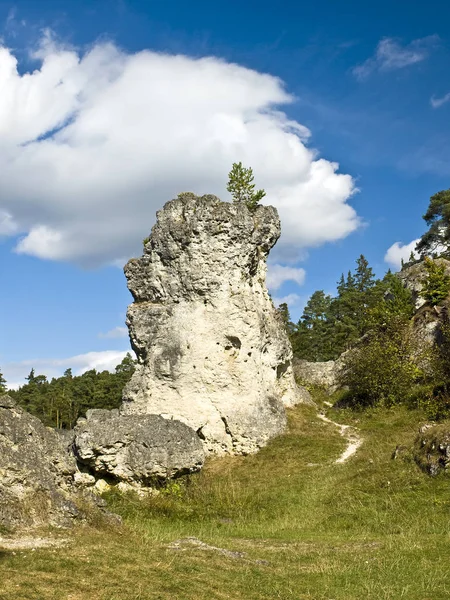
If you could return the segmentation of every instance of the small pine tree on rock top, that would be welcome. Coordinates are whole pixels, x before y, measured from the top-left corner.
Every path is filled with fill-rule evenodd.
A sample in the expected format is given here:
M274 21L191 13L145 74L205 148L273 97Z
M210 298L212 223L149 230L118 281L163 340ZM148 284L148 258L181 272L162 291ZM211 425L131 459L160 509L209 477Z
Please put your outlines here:
M250 210L254 210L262 198L266 195L264 190L262 189L255 191L255 185L253 182L254 178L252 169L243 167L242 162L234 163L230 172L228 181L227 190L232 194L233 202L240 203L245 203Z

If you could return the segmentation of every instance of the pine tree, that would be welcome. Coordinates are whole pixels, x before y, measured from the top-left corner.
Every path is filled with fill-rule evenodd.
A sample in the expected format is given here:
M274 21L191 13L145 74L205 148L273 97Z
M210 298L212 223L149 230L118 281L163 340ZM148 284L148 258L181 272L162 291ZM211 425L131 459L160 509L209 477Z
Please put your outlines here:
M7 383L5 378L4 377L2 372L0 370L0 394L3 394L7 392Z
M437 256L443 253L448 253L450 246L450 189L446 189L434 194L430 199L429 207L423 218L429 227L429 230L422 236L417 245L417 250L422 257L429 256Z
M314 361L321 361L328 360L333 357L332 340L329 335L329 324L331 296L325 294L323 290L318 290L312 294L305 307L301 318L297 327L297 331L291 336L294 352L299 358L303 358Z
M244 203L250 210L254 210L260 201L265 195L265 191L261 189L262 190L255 191L255 185L253 182L254 178L252 169L243 167L242 162L232 164L232 169L229 174L229 179L227 189L232 195L234 203Z
M281 303L277 309L278 314L279 314L288 334L291 335L295 332L295 327L294 323L292 323L288 305L285 303Z
M423 284L422 296L433 306L438 304L447 298L450 290L450 276L447 274L445 264L440 264L427 256L424 263L426 274Z

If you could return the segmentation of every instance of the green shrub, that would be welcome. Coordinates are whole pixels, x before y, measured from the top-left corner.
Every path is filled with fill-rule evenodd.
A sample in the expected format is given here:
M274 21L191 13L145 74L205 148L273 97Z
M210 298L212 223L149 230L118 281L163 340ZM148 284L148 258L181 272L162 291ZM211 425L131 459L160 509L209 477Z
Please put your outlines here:
M357 347L348 352L339 377L341 385L347 387L349 391L348 397L355 405L370 406L381 404L388 406L407 400L415 384L423 378L423 373L417 366L413 358L418 353L411 331L408 320L400 316L392 318L389 322L367 334Z
M426 276L423 283L422 297L434 306L446 299L450 291L450 277L446 272L445 264L440 264L428 257L424 261Z

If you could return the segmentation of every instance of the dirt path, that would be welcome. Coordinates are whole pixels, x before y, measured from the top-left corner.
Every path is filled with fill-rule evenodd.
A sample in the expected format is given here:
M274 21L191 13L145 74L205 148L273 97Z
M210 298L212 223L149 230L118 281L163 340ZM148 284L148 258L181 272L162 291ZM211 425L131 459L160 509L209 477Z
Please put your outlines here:
M343 425L339 423L335 422L328 418L323 414L319 412L318 416L321 420L338 428L340 433L347 441L347 447L338 459L335 460L335 464L340 464L344 463L357 452L363 441L359 435L357 429L348 425ZM330 406L332 405L327 402L326 404Z

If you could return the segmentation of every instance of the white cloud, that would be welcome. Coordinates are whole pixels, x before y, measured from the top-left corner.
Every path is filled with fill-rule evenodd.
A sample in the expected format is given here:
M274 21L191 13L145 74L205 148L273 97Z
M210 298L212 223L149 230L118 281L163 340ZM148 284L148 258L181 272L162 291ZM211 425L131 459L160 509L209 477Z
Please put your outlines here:
M128 328L126 327L118 326L105 333L99 333L98 337L104 339L112 339L123 338L128 336Z
M0 236L7 236L14 235L17 231L17 226L12 217L8 212L0 210Z
M396 270L401 270L401 265L402 259L406 262L408 261L412 251L416 259L420 256L415 249L419 239L415 239L408 244L403 244L400 242L395 242L387 251L384 257L384 261L391 267Z
M281 304L286 303L290 308L293 307L297 307L301 301L302 299L300 295L293 293L291 293L287 295L282 297L274 297L273 300L274 304L278 307Z
M406 45L402 46L399 42L392 38L384 38L379 42L374 56L368 59L363 63L355 67L352 72L359 79L364 79L370 75L373 71L390 71L404 68L405 67L422 61L428 58L431 50L439 40L439 36L435 35L431 35L424 38L417 39Z
M434 108L438 108L447 103L450 102L450 92L446 94L443 97L437 98L434 96L430 99L430 103L433 109Z
M74 375L79 375L89 370L94 369L101 371L105 370L114 371L114 368L122 361L126 354L126 351L111 351L89 352L85 354L77 355L72 357L59 359L42 359L28 360L6 364L2 365L2 371L5 378L10 389L16 389L20 386L26 383L25 379L34 367L36 375L41 374L46 375L48 379L61 376L66 369L72 368Z
M180 191L191 190L197 193L215 193L226 200L226 175L236 160L253 167L257 186L266 188L266 201L278 207L284 229L278 253L294 257L301 249L344 238L359 226L359 218L347 201L356 190L350 175L339 174L337 164L318 157L306 144L310 132L300 124L288 119L279 108L293 101L278 78L212 57L197 59L145 51L128 55L111 44L97 44L85 55L57 46L48 31L33 58L41 61L34 72L22 73L11 50L0 46L0 167L3 179L0 188L0 210L8 214L15 225L8 233L23 232L15 251L47 259L70 261L89 266L117 261L141 252L141 240L150 232L156 210Z
M278 264L268 264L268 272L266 280L267 286L271 291L275 291L279 289L285 281L293 281L299 285L303 285L305 278L305 270L302 268L291 267Z

